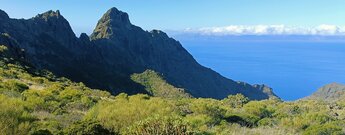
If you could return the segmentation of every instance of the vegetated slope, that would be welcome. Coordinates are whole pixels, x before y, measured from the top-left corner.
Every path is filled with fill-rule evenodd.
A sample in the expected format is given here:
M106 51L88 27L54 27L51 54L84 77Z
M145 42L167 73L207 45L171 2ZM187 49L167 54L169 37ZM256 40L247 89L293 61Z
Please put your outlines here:
M314 93L311 96L304 98L307 99L319 100L330 101L345 100L345 85L337 83L333 83L326 85L320 88Z
M76 122L82 120L86 112L100 100L113 100L113 98L109 92L91 89L80 83L75 83L65 78L56 78L52 73L45 71L41 71L31 67L20 54L20 49L13 46L0 45L0 127L1 134L8 135L47 134L54 133L54 134L69 133L68 126L72 126ZM90 124L89 133L96 133L100 131L107 133L112 133L108 130L100 127L100 125L91 121L86 122Z
M79 38L76 37L67 20L61 15L59 11L49 11L27 20L23 19L10 19L5 12L0 11L0 32L9 35L15 42L9 44L5 41L0 43L8 45L18 46L23 51L26 60L34 66L40 69L46 69L58 76L65 77L77 82L84 82L88 87L108 90L113 94L117 94L123 92L130 94L143 93L148 93L143 86L132 80L130 76L135 73L141 73L148 69L150 69L163 74L166 81L176 87L184 89L188 93L195 97L207 97L220 99L225 97L230 94L235 94L240 93L252 99L266 99L271 97L260 89L246 83L233 81L224 77L212 70L204 67L197 63L193 57L185 50L179 42L169 37L163 31L155 30L149 32L131 24L127 14L114 8L112 8L103 15L90 38L86 34L82 34Z
M252 101L240 94L229 96L222 100L206 98L162 98L139 94L131 96L120 94L115 97L104 91L91 89L80 83L75 83L65 78L57 78L50 72L37 70L26 63L20 49L9 45L0 45L0 133L7 135L25 135L29 134L36 135L43 134L47 135L54 134L59 135L63 134L70 135L87 134L91 135L142 134L179 134L183 135L202 134L233 134L237 135L250 134L259 134L263 135L270 134L278 135L297 134L313 135L318 134L329 134L340 135L344 134L345 119L344 101L331 103L313 100L290 102L282 102L281 100L273 99L258 101ZM141 74L132 75L135 79L144 84L149 83L158 83L147 86L174 89L171 85L163 84L164 80L155 72L149 70Z
M267 95L268 95L269 98L274 98L281 99L274 93L272 88L264 84L260 85L256 84L252 86L258 89Z
M168 98L174 98L172 99L181 98L187 98L192 97L190 94L186 93L184 89L180 88L177 88L169 84L164 80L163 76L159 74L154 71L150 70L146 70L145 72L138 74L134 74L131 76L132 80L133 80L138 83L143 85L150 94L154 96Z

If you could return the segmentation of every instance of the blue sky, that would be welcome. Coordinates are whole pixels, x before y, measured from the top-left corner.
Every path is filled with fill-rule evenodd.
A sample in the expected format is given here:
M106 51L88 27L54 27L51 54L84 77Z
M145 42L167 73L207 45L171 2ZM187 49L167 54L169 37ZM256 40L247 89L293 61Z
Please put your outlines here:
M131 22L147 30L153 29L172 30L179 30L189 28L195 28L236 25L277 25L314 27L323 24L327 24L341 26L345 26L345 0L252 0L219 0L215 1L207 0L120 0L44 0L1 0L0 9L5 10L12 18L28 18L51 9L55 10L59 9L62 14L68 19L76 33L84 32L91 33L101 15L111 7L115 7L129 13Z

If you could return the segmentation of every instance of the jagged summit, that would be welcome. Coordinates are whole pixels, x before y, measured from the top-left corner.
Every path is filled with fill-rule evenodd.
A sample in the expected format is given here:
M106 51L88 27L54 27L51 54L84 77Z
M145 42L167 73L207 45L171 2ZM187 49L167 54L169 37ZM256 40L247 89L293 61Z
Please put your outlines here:
M35 35L41 35L42 33L47 34L59 40L62 44L66 45L71 43L69 42L75 42L73 41L75 38L75 34L72 29L68 21L63 17L65 16L61 15L59 10L53 11L51 10L44 13L36 15L36 16L29 20L33 21L35 25L32 26L33 29L35 27L36 30Z
M92 35L91 36L92 39L109 38L112 38L122 33L123 31L130 30L132 26L131 22L130 22L128 14L117 9L118 8L113 7L106 12L98 22L96 27Z
M114 21L115 22L120 22L120 24L130 24L130 22L128 14L117 9L117 8L114 7L110 9L104 14L103 19L110 19Z
M264 87L255 87L246 83L238 83L230 79L225 78L216 72L199 64L193 57L180 43L163 32L158 30L146 31L137 26L131 24L127 13L121 11L115 8L110 8L99 21L93 33L90 38L85 34L81 34L80 37L76 37L67 20L61 15L59 11L49 11L27 20L23 19L10 19L7 21L1 21L0 26L0 32L9 34L14 40L18 42L17 46L25 50L25 58L34 66L40 69L46 69L58 76L65 77L77 82L83 82L88 86L94 88L107 90L114 94L125 92L129 94L147 93L145 87L131 79L131 75L137 73L141 73L149 69L162 74L167 82L175 87L182 88L194 97L204 97L222 99L228 95L240 93L252 99L260 100L269 98L271 90ZM7 15L2 13L5 19ZM0 40L0 44L4 44Z
M39 18L46 19L46 20L53 17L55 18L59 18L65 20L66 20L60 13L60 11L58 10L56 11L50 10L46 12L41 14L36 15L34 18Z

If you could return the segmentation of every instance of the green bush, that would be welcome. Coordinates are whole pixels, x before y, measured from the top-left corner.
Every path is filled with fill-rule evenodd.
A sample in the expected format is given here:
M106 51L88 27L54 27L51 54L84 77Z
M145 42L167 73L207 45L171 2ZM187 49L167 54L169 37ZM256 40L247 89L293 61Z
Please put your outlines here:
M237 94L235 95L229 95L227 98L223 99L223 103L225 103L227 105L231 106L232 108L236 108L243 107L243 105L249 102L249 99L241 94Z
M274 112L268 108L268 104L266 102L262 101L251 101L253 102L249 102L249 103L244 105L244 109L246 113L256 116L260 118L262 118L271 117Z
M24 103L19 99L9 98L5 96L0 94L0 132L1 134L5 134L12 135L10 134L17 135L23 135L27 134L30 130L32 125L30 124L36 119L28 113L25 109L23 105Z
M39 129L41 130L34 131L30 134L32 135L54 135L47 129Z
M105 128L100 124L98 122L90 121L80 121L71 125L67 128L65 129L63 133L66 135L113 135L116 134L112 132Z
M169 116L174 114L174 110L169 106L173 106L166 101L159 98L153 98L146 95L137 95L128 97L122 93L121 95L117 96L114 101L104 101L99 103L88 112L86 119L95 119L107 128L114 132L120 132L124 130L136 122L143 120L151 116L156 115L164 115Z
M163 117L156 116L156 117L145 119L147 120L140 121L135 124L127 129L127 131L123 134L136 135L191 135L194 133L190 131L188 129L187 123L186 125L183 121L182 123L182 119L171 117Z
M192 99L189 108L192 113L186 116L192 121L194 120L192 119L199 121L197 120L201 120L207 125L205 126L212 127L220 123L224 119L226 112L226 110L219 104L223 104L218 100L210 99Z
M262 126L271 126L275 125L275 121L271 118L264 118L258 121L258 125L259 127Z
M345 134L342 128L344 128L333 123L325 123L327 124L315 125L311 126L306 129L306 131L302 134L307 135L343 135Z
M0 87L0 89L5 90L13 91L17 92L21 92L20 93L30 88L27 85L16 80L8 80L3 82L2 83Z

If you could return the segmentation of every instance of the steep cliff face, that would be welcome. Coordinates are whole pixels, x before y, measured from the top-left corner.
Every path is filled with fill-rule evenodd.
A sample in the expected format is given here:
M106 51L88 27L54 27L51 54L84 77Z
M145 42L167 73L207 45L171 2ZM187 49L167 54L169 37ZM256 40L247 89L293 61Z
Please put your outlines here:
M130 76L135 73L141 73L148 69L151 69L162 74L168 82L176 87L183 88L194 97L200 97L223 98L230 94L242 93L252 99L266 99L270 96L259 88L242 82L236 82L226 78L208 68L206 68L197 63L193 57L185 50L179 42L171 38L165 33L159 30L145 31L139 27L131 24L127 14L113 7L102 16L90 38L86 34L82 34L79 38L76 37L67 20L61 15L59 11L49 11L27 20L21 19L10 19L5 12L0 11L0 33L6 33L14 39L18 47L22 48L25 53L26 59L35 66L42 69L47 69L59 76L67 77L75 81L83 82L90 87L102 89L110 91L114 94L125 92L130 94L143 93L148 93L143 86L131 80Z
M310 96L305 98L305 99L320 100L327 101L331 101L344 100L345 98L345 85L337 83L333 83L326 85L320 88L314 93Z

